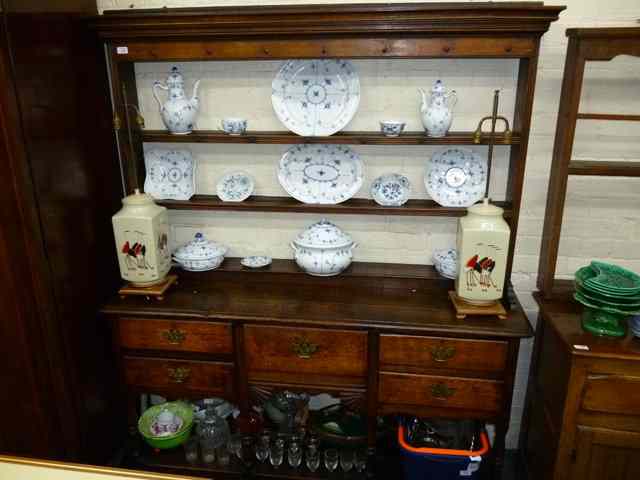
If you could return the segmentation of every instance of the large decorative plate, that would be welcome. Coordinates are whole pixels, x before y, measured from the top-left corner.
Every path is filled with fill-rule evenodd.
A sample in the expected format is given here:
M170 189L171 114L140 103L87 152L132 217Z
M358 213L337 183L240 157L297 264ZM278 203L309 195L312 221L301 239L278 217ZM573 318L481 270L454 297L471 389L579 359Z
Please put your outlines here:
M358 75L352 63L346 60L324 59L313 59L309 60L289 60L281 68L272 83L272 104L277 117L291 131L302 136L329 136L339 131L347 125L356 113L360 99L360 85Z
M321 144L305 144L293 146L287 150L281 159L277 173L279 182L289 195L303 203L320 204L337 204L347 200L355 195L362 185L364 176L363 164L356 152L345 146Z
M145 160L146 176L144 186L144 191L156 199L188 200L195 194L195 163L190 150L170 150L154 149L145 152Z
M425 186L429 195L439 204L446 207L467 207L472 205L483 198L487 181L486 166L486 160L482 159L479 155L471 150L462 148L448 148L435 153L427 163L425 178Z

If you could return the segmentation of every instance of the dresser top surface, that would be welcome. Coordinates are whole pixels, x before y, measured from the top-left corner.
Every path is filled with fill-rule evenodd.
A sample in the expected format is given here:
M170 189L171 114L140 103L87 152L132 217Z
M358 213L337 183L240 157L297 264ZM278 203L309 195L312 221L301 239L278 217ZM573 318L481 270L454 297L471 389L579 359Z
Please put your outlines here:
M522 310L515 299L507 320L500 320L496 317L468 317L463 320L456 319L454 310L448 299L447 291L453 289L453 282L435 277L431 267L355 263L348 271L337 277L327 278L312 277L299 272L291 261L275 260L268 271L248 271L239 266L239 259L227 259L221 270L197 273L178 271L179 284L171 288L162 301L142 297L112 298L101 310L110 315L135 315L161 317L188 317L215 320L229 320L285 324L289 323L352 328L374 328L400 332L443 333L462 336L519 338L531 336L531 328Z

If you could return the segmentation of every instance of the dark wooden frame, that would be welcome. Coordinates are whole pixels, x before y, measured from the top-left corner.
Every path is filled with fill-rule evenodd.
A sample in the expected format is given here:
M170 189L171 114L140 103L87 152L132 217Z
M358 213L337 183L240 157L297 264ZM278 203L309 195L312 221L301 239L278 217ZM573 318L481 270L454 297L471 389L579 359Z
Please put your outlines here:
M586 28L584 29L568 29L566 33L569 38L569 43L565 65L549 184L538 272L537 286L542 296L548 298L554 295L555 274L561 233L561 229L569 175L639 177L640 173L640 162L619 162L577 161L571 159L577 120L640 121L640 115L627 115L580 113L579 106L586 62L595 61L609 61L620 55L640 56L640 28Z

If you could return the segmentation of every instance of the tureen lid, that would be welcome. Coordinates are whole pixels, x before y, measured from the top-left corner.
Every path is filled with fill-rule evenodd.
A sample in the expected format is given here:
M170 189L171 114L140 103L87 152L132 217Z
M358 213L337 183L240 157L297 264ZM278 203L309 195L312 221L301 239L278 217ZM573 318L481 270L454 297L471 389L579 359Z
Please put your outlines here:
M497 206L490 203L489 202L488 198L484 198L482 202L471 206L467 208L468 213L476 215L487 216L502 216L504 210L500 207Z
M322 220L312 225L299 234L294 241L297 245L305 247L342 247L353 243L352 238L335 225L323 218Z
M207 240L202 233L197 232L193 240L177 249L173 255L177 258L187 260L200 260L218 257L225 254L227 250L224 246L212 241Z

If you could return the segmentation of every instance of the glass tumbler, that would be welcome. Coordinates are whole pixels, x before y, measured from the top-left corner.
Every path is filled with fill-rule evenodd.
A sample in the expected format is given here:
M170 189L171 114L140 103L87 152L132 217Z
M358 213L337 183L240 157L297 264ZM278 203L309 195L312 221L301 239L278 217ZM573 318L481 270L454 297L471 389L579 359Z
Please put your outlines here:
M185 454L185 458L187 462L192 464L198 462L198 450L199 438L195 435L190 436L183 445Z
M345 449L340 451L340 465L342 469L345 473L350 471L353 467L354 463L354 451L347 449Z
M216 448L214 442L209 439L200 439L200 446L201 456L203 463L207 464L211 464L215 462L216 454Z
M366 469L367 465L368 455L366 450L357 450L355 453L355 466L356 470L360 473L363 473Z

